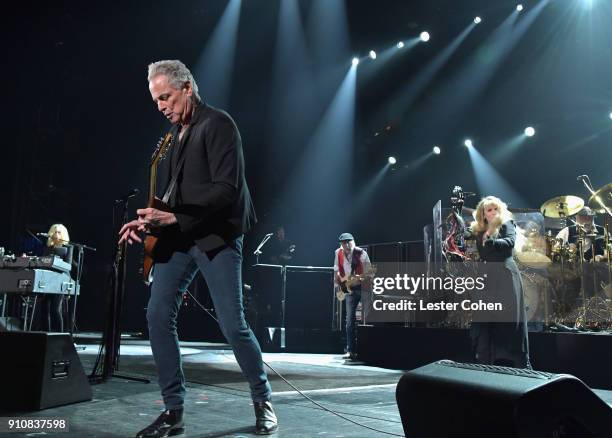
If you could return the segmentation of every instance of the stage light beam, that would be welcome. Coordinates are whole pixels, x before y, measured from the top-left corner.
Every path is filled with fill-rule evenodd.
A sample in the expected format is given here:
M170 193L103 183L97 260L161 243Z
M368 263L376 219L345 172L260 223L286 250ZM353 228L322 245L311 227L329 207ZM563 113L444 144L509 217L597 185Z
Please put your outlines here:
M397 163L397 159L395 157L391 156L389 157L388 158L388 163L391 165L393 165Z
M474 23L477 24L481 23L482 20L481 17L477 16L474 19Z
M464 142L464 146L468 148L469 148L473 147L473 143L471 139L466 139Z
M527 137L533 137L535 134L535 130L533 127L529 126L530 127L525 128L524 133Z
M516 10L519 12L523 11L524 8L522 4L518 4L516 7Z
M430 34L428 32L424 31L420 33L420 38L422 42L426 42L430 40Z
M377 55L375 51L374 50L370 50L369 55L370 58L374 60L376 59Z
M436 146L434 146L433 149L433 153L437 155L438 155L442 152L441 151L440 147Z
M354 57L352 60L352 66L356 67L359 63L360 62L358 57Z
M203 51L199 56L193 74L197 78L200 88L206 91L206 100L218 107L230 109L232 77L234 73L234 65L241 10L241 0L230 0L227 4L223 13L207 41ZM215 68L211 69L212 64Z
M400 49L404 47L404 43L403 41L399 41L396 46L397 46L398 49Z

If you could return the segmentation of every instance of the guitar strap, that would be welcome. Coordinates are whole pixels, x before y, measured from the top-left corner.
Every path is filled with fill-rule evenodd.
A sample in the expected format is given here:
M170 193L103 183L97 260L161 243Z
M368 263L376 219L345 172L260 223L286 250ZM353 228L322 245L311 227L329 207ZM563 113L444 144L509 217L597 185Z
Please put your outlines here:
M185 154L183 154L176 166L176 170L172 179L162 199L163 202L167 204L172 193L176 185L177 180L179 176L182 171L182 167L184 163L185 159Z
M174 173L173 171L173 176L163 196L162 201L167 204L173 192L177 182L179 176L182 171L182 167L184 163L185 159L185 154L182 155L176 166ZM177 143L174 148L178 148L177 153L181 152L180 146L182 146L178 140L177 142L178 136L178 129L177 127L174 137L174 141Z

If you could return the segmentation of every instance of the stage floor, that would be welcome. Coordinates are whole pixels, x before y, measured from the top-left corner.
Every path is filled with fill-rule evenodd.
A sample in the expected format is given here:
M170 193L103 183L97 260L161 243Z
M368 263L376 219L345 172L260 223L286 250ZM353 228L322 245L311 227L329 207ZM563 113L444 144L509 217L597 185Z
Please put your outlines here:
M339 355L317 354L264 353L264 360L309 396L326 407L368 426L401 435L403 430L395 399L395 388L402 371L356 365L346 365ZM149 384L117 378L92 386L94 397L92 401L74 404L20 415L35 417L67 417L71 431L59 434L64 437L130 437L155 419L163 407L155 376L155 369L148 341L124 341L121 350L119 374L153 379ZM180 436L199 437L254 437L254 415L247 385L236 363L232 351L224 344L182 343L181 347L188 386L185 408L186 432ZM295 392L268 368L273 391L273 402L279 420L280 430L274 437L359 437L390 436L360 427L321 409ZM91 372L98 350L97 345L83 344L83 339L77 339L78 345L87 347L78 352L87 375Z

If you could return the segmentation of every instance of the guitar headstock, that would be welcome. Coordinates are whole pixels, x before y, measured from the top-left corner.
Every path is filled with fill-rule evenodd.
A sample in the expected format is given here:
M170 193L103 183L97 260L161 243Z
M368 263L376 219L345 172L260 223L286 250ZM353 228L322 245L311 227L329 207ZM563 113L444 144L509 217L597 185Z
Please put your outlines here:
M165 158L172 142L173 136L171 132L167 132L164 136L160 138L152 155L151 160L151 166L157 165L157 163Z

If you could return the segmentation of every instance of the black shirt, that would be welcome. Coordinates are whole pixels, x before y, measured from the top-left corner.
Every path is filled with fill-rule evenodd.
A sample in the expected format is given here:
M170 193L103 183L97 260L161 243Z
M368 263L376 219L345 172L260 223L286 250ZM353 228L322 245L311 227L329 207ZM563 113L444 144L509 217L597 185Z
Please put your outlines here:
M202 251L208 251L228 243L250 230L256 222L256 216L245 177L245 166L241 138L237 126L231 117L225 112L202 103L195 107L189 126L181 141L175 143L171 150L171 175L178 173L177 183L168 203L177 217L178 224L169 228L162 233L170 240L195 242ZM180 169L175 168L183 156L186 157Z

